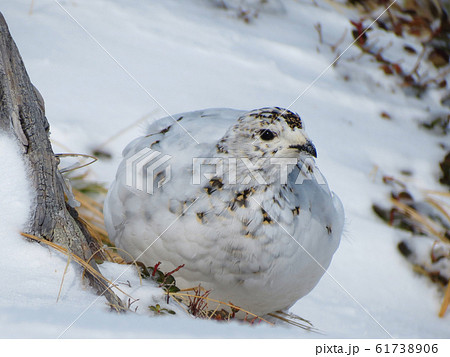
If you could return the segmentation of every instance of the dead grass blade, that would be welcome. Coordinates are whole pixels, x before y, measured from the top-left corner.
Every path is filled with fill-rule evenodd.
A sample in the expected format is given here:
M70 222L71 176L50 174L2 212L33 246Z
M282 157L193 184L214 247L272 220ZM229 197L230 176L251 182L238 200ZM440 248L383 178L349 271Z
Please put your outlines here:
M33 13L34 4L34 0L32 0L30 6L29 11L29 15L32 15Z
M187 311L186 306L179 301L177 301L179 300L175 298L175 299L172 300L174 301L184 310L187 315L193 318L196 318L191 314L190 314L188 310Z
M435 208L444 215L449 223L450 223L450 214L445 210L443 206L448 204L445 204L447 203L431 198L432 197L428 197L424 200L427 202Z
M96 162L98 159L94 156L86 154L74 153L59 153L54 156L58 158L63 157L77 157L88 158L92 160L85 164L80 164L78 165L65 168L59 169L60 173L64 173L73 171L81 168L86 167Z
M432 194L441 196L450 197L450 192L446 192L433 190L425 190L423 191L427 194Z
M444 297L439 314L439 317L443 318L445 314L448 307L450 303L450 280L449 283L447 285L446 291Z
M414 209L407 205L395 199L391 199L391 201L396 208L401 211L406 215L420 224L431 234L437 237L442 241L446 243L450 243L450 241L446 238L444 234L440 232L435 228L434 228L432 223L429 219L418 212Z
M71 259L70 254L67 259L67 261L63 274L60 286L60 288L58 292L58 296L57 297L56 302L58 302L60 297L64 281L66 275Z
M309 321L298 316L292 313L288 313L281 311L277 311L274 313L269 313L268 315L272 317L280 320L286 323L300 328L309 331L320 333L319 329L314 328L313 324Z
M77 200L82 201L85 208L90 211L95 215L103 218L103 213L100 211L103 207L100 203L95 200L82 192L74 188L72 190L74 195Z

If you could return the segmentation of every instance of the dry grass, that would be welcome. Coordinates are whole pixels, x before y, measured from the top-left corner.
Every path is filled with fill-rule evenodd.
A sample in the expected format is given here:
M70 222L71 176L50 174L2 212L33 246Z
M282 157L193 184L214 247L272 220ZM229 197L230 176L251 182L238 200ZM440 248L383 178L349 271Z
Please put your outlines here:
M172 293L168 293L180 306L187 313L195 317L211 320L228 321L235 319L240 315L239 319L244 322L252 325L263 322L271 326L275 326L275 323L235 305L230 302L226 302L211 298L207 295L211 292L200 287L185 289L181 291ZM267 314L273 319L279 320L282 323L288 324L308 331L319 332L313 326L311 322L300 317L292 313L288 313L281 311Z
M446 236L444 231L439 229L438 223L434 221L429 217L422 214L412 207L404 203L397 199L391 198L391 202L397 210L414 221L418 225L425 231L430 235L436 237L440 240L445 243L450 243L450 240ZM443 210L442 206L439 206L439 211ZM433 203L436 204L436 202Z
M81 205L78 209L79 215L92 237L96 240L100 247L98 251L94 254L101 252L104 259L111 262L122 264L126 264L126 261L117 253L118 249L114 245L109 239L108 234L104 225L103 208L102 204L80 191L76 189L72 189L75 198ZM130 256L127 252L123 252Z
M429 233L427 234L437 238L441 241L447 244L450 244L450 240L445 233L445 229L436 222L420 213L413 208L397 200L393 199L391 200L395 207L424 228ZM448 209L449 205L445 202L436 199L431 196L432 194L450 197L450 193L434 191L428 191L425 195L425 202L426 202L438 211L446 218L449 225L450 225L450 215ZM448 281L444 296L439 313L439 317L443 317L447 311L450 301L450 281ZM420 272L425 275L429 275L429 272L422 270Z
M441 307L439 314L439 317L443 318L445 314L448 307L450 303L450 283L448 283L447 286L445 294Z
M105 290L112 291L111 288L112 286L127 296L130 297L128 294L119 288L112 282L106 278L99 272L91 266L88 262L76 255L70 252L64 247L49 241L30 234L20 233L25 237L38 242L46 245L62 253L68 257L70 263L71 259L84 268L84 271L87 271L96 277ZM67 265L64 273L63 278L67 270ZM115 306L113 307L118 309L121 307Z
M270 325L274 325L271 322L249 311L243 309L233 304L214 299L209 297L209 292L200 287L195 288L185 289L183 291L168 293L168 295L174 298L173 300L177 302L187 313L195 317L206 319L223 320L229 321L235 318L237 313L245 314L243 321L249 322L250 324L254 324L256 322L264 322ZM222 307L228 308L228 310L222 309L218 310ZM214 308L210 307L214 304Z
M422 197L420 206L408 192L408 185L394 178L384 176L383 182L392 186L393 190L391 200L392 208L388 209L383 209L375 205L373 207L378 216L394 227L410 231L418 239L422 239L419 237L431 237L436 239L436 242L441 242L446 245L450 245L450 204L448 200L450 197L450 193L432 190L421 190ZM420 265L413 264L414 271L428 277L434 282L443 286L444 292L444 296L439 313L440 318L444 316L448 308L450 300L450 284L449 280L439 274L439 272L431 271ZM433 249L430 250L430 262L434 262ZM443 259L450 259L450 257L444 256Z

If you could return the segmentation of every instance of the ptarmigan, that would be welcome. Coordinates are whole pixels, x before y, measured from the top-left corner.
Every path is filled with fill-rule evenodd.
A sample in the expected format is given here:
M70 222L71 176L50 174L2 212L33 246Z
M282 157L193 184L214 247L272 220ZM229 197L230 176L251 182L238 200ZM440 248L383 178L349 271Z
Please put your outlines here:
M124 150L123 159L105 202L105 222L111 241L148 266L161 262L160 270L167 272L185 264L174 276L179 288L191 288L200 285L211 292L209 297L231 303L260 316L274 311L286 309L313 289L327 269L339 244L344 222L344 211L339 198L329 190L327 183L315 165L316 149L305 133L304 126L299 116L290 111L275 107L248 111L229 109L209 109L181 114L161 119L150 126L148 135L135 139Z

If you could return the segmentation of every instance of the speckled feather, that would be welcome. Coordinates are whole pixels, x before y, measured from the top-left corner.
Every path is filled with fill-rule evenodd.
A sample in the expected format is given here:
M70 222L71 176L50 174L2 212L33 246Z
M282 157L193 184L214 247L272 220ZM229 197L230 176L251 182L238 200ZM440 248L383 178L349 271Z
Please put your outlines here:
M124 159L119 167L105 203L105 222L111 241L150 267L160 261L162 271L170 271L181 265L186 265L175 274L178 286L183 289L200 285L211 291L211 297L234 304L259 315L288 308L316 285L328 267L339 243L343 228L344 214L341 202L329 189L313 160L315 149L305 132L303 123L298 115L280 108L264 108L248 112L230 109L208 109L161 119L150 126L148 134L131 142L123 152ZM170 156L171 179L151 195L126 185L126 159L148 147ZM193 158L217 158L226 163L222 177L205 178L202 174L200 184L193 184ZM241 158L248 158L251 164L262 158L294 158L298 165L290 165L287 183L280 182L280 165L272 165L266 162L255 171L266 182L262 184L252 176ZM229 158L236 159L237 184L233 184L228 164ZM165 165L153 173L156 181L166 176ZM263 140L266 130L275 136L271 139ZM195 142L184 130L185 128L199 143Z

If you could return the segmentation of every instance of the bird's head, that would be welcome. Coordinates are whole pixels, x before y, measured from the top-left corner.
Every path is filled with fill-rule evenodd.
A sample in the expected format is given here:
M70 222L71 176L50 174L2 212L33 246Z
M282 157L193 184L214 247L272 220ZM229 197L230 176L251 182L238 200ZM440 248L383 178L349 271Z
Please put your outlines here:
M255 186L255 179L258 184L265 183L278 183L282 184L287 182L286 177L299 163L303 164L317 156L316 149L306 134L302 121L298 115L288 110L276 107L254 110L246 113L239 118L236 124L229 128L224 137L218 142L217 147L218 156L234 159L228 160L230 165L236 163L236 173L237 181L251 186Z
M317 157L317 153L315 147L309 139L306 133L301 119L298 114L282 108L275 107L259 109L248 112L240 117L237 123L229 129L223 138L219 141L218 146L223 152L232 156L253 158L260 157L292 158L313 157Z

